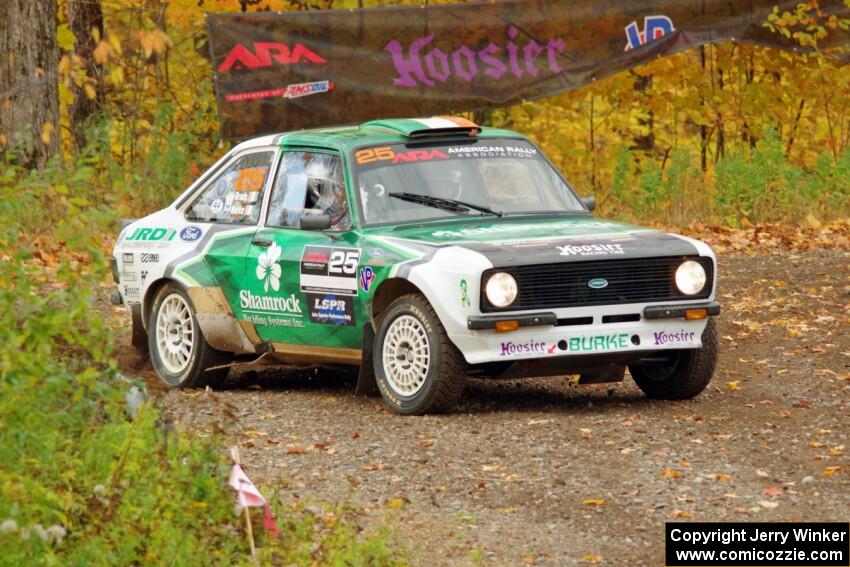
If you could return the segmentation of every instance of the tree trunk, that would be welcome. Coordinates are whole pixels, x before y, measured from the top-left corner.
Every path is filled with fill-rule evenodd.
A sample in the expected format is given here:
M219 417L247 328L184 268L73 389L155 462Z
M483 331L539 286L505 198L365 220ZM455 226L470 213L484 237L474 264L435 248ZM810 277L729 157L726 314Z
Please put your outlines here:
M58 46L56 41L57 9L56 0L1 0L0 5L0 131L17 154L17 161L27 167L44 167L49 158L59 153L60 142L57 68L58 64Z
M85 89L72 82L73 102L70 106L69 111L75 147L80 148L86 145L86 133L91 124L91 118L104 106L105 94L102 66L96 62L93 53L97 45L92 30L97 30L97 37L104 38L103 14L100 0L68 0L67 11L69 26L75 38L74 52L83 60L87 76L93 83L95 95L93 99L86 94Z

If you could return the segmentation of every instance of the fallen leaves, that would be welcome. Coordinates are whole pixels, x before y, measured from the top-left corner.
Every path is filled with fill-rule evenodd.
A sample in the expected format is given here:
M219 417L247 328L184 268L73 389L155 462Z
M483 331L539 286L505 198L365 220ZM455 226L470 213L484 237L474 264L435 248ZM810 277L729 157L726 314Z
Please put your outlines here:
M740 382L740 380L736 380L738 381L733 381L727 382L727 388L732 391L737 391L741 389Z
M670 468L665 468L661 473L661 477L665 479L677 479L682 477L682 473L680 471Z
M830 477L831 477L836 473L843 469L839 466L830 466L825 468L823 472L823 476Z
M784 494L783 490L777 487L767 487L761 490L763 495L772 497L776 497L783 496Z
M583 501L583 505L597 507L602 506L606 503L604 499L586 499L584 500Z

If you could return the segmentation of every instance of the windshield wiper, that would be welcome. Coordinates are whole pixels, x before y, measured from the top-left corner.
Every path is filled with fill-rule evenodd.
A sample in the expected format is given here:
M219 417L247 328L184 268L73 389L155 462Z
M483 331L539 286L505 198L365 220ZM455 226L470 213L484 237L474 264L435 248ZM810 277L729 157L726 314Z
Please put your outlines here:
M472 209L483 213L501 217L502 213L486 207L452 199L447 199L404 192L390 192L388 196L411 202L454 212L468 212Z

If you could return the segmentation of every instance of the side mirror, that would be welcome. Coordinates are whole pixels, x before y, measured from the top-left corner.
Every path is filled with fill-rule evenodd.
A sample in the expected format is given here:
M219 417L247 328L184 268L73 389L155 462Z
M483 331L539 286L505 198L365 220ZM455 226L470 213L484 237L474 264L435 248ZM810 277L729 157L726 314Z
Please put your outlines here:
M300 222L300 227L302 230L319 231L329 229L331 226L331 219L329 215L322 214L318 215L302 215Z
M591 212L595 211L596 205L596 201L595 197L586 197L581 199L582 204Z

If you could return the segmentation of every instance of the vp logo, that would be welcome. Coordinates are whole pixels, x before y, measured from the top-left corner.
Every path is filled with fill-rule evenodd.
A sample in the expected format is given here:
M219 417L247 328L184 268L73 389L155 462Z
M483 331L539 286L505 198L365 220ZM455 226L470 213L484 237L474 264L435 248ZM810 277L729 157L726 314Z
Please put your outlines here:
M673 22L668 16L659 15L657 16L647 16L644 20L644 30L641 31L637 22L630 23L625 29L628 41L624 51L629 51L658 39L675 31Z

